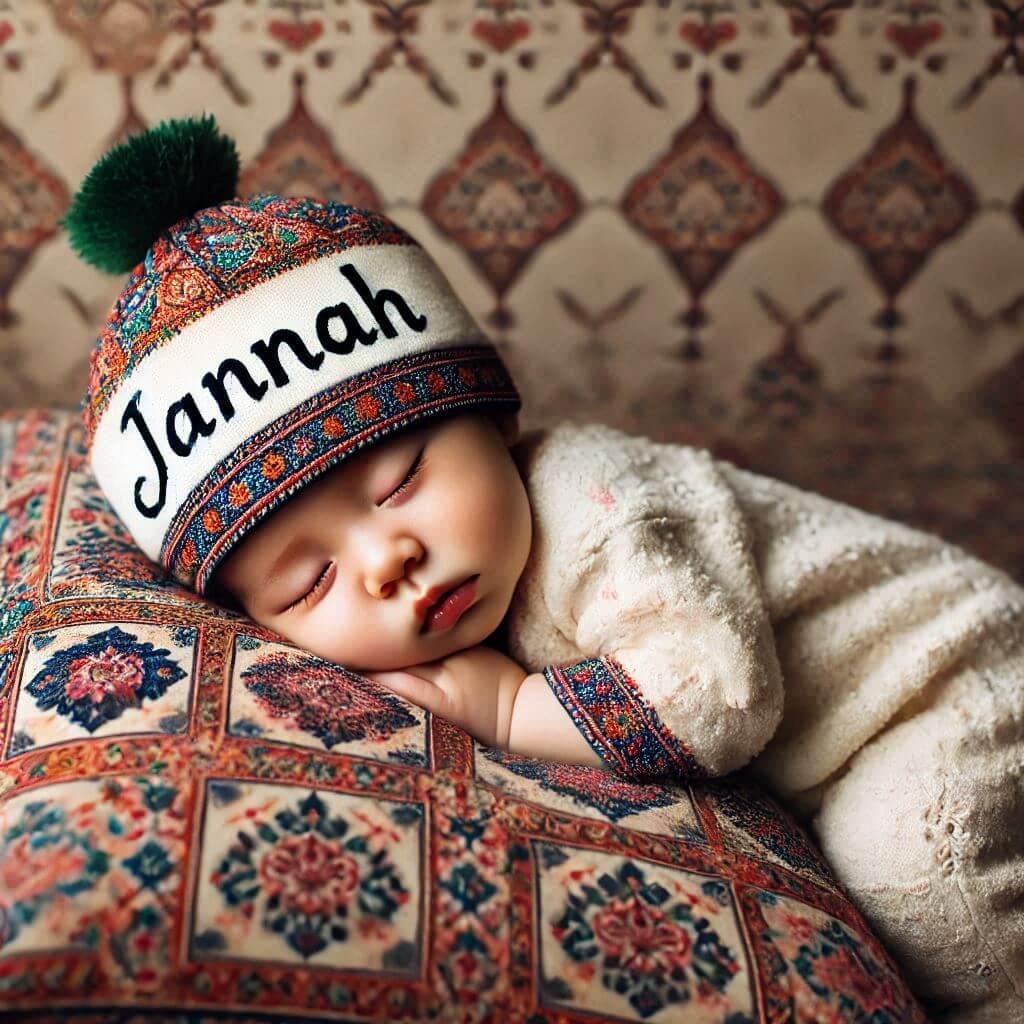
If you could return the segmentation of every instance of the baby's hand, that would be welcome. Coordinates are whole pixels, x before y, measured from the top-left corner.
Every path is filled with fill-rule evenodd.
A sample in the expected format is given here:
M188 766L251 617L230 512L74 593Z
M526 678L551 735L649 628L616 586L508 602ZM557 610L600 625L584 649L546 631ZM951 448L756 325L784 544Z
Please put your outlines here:
M433 713L460 726L477 740L487 746L508 749L513 709L519 688L527 674L515 661L488 646L476 645L439 660L399 670L361 673L403 697Z

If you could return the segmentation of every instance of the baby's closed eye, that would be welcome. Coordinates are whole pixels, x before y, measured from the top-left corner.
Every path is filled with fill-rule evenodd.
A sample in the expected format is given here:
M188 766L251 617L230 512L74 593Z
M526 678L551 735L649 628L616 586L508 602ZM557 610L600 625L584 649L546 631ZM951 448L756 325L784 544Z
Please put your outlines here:
M322 590L327 587L336 575L335 567L336 563L332 561L325 566L313 585L305 593L283 609L282 613L290 611L300 605L305 605Z
M398 486L381 504L387 504L392 503L394 498L403 493L413 482L419 474L425 461L423 457L425 450L425 446L420 449L408 471L402 481Z
M280 614L288 613L299 607L308 605L310 601L319 596L333 581L337 574L336 563L332 561L325 565L311 587L288 604L281 610ZM419 475L426 461L424 457L426 446L422 446L418 452L401 482L378 506L393 504L395 498L407 491Z

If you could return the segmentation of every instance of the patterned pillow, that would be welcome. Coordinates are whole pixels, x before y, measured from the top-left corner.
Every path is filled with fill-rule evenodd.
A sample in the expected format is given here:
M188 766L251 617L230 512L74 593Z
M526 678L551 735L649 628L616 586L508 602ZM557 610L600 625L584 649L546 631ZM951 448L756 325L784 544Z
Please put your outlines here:
M0 1016L9 1020L144 1021L656 1021L923 1022L924 1018L892 964L804 835L775 804L736 780L689 786L629 784L602 770L552 765L477 747L464 733L343 669L298 651L270 633L171 584L132 546L87 470L77 418L59 410L0 415L0 844Z

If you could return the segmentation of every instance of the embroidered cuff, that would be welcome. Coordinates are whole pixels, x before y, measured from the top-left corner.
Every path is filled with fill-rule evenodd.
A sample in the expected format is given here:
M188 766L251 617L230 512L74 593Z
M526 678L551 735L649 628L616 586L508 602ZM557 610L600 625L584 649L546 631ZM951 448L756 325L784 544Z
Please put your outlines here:
M588 742L609 767L624 777L635 779L650 779L672 774L689 778L704 778L707 774L686 746L663 724L654 708L621 664L609 655L565 665L545 667L542 671L552 690Z

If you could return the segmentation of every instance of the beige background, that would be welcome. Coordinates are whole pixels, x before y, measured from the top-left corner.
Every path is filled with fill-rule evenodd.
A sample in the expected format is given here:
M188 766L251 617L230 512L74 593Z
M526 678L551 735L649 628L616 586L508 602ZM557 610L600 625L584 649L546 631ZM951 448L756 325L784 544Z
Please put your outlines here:
M524 394L527 427L567 417L600 420L634 432L710 446L733 461L942 534L1024 578L1024 59L1015 55L1024 29L1024 0L1000 5L962 2L621 2L293 0L0 0L0 406L75 405L84 391L90 347L123 281L80 263L56 223L85 173L112 143L163 118L209 111L237 141L244 166L240 190L320 195L383 209L426 245L500 346ZM643 210L626 197L641 182L654 183ZM830 200L846 180L845 206Z

